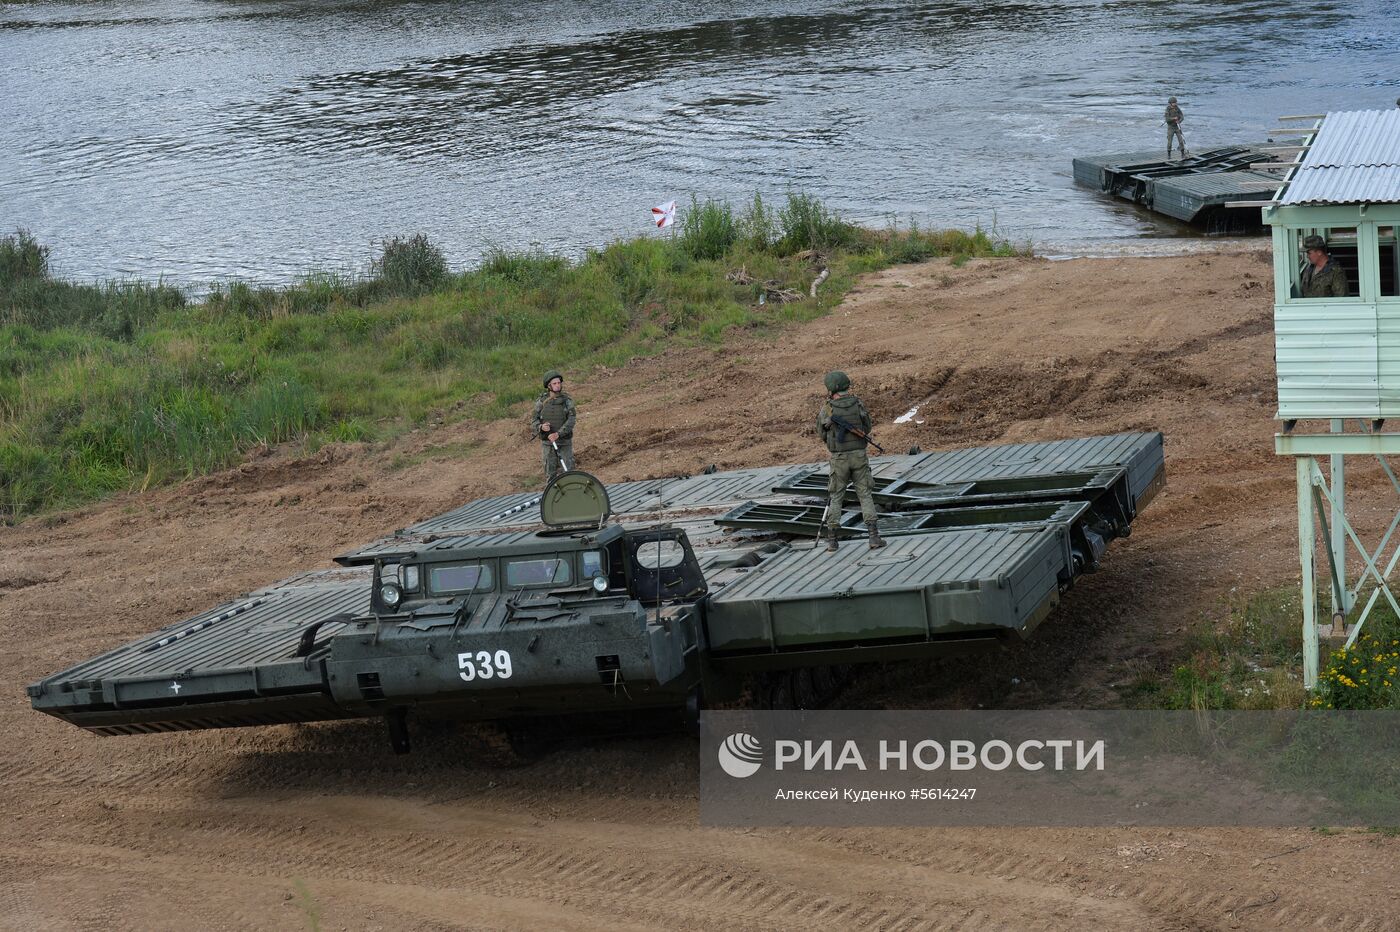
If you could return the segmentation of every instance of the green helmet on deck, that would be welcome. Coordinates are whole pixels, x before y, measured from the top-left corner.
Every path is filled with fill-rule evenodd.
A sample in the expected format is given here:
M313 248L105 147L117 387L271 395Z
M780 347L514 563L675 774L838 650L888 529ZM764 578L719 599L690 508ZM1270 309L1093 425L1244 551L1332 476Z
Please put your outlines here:
M824 377L824 383L825 387L829 393L842 392L849 390L851 385L851 381L847 374L839 370L830 372Z

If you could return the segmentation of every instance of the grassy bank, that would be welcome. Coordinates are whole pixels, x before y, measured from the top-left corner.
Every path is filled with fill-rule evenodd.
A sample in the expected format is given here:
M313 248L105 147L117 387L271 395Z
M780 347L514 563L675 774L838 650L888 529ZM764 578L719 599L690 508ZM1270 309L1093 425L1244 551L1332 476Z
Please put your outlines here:
M654 235L611 244L574 261L542 253L493 253L473 269L451 271L438 248L421 236L391 239L363 276L313 275L291 287L272 289L233 283L196 302L174 287L144 282L79 284L52 277L46 248L23 233L0 239L0 520L6 521L228 466L256 444L377 439L413 426L464 399L467 418L493 419L536 393L538 373L555 366L581 372L595 365L617 366L677 342L717 341L734 328L772 328L819 316L838 303L858 275L904 261L1017 254L1018 249L981 231L868 230L847 223L809 196L791 195L775 210L758 199L740 208L717 202L691 203L674 235ZM815 299L805 296L822 265L831 271Z
M1309 694L1302 686L1301 601L1297 588L1256 593L1229 606L1224 622L1201 623L1186 639L1183 659L1166 670L1149 673L1130 686L1126 695L1131 704L1147 708L1186 709L1400 709L1400 619L1381 603L1371 612L1355 645L1343 650L1340 643L1324 651L1319 667L1319 686Z

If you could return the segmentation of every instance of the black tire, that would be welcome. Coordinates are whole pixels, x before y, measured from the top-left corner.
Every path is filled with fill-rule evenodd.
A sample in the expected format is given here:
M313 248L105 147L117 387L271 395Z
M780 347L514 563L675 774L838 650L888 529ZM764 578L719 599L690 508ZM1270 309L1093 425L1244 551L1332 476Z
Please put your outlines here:
M821 705L822 701L814 681L813 671L809 668L803 668L793 671L791 677L795 707L799 709L815 709Z
M791 677L785 673L772 674L768 684L766 708L774 710L791 710L795 708L793 690Z
M465 723L462 727L462 738L471 757L489 767L497 769L511 769L524 766L540 758L546 751L545 743L538 734L533 734L527 727L509 726L496 722Z

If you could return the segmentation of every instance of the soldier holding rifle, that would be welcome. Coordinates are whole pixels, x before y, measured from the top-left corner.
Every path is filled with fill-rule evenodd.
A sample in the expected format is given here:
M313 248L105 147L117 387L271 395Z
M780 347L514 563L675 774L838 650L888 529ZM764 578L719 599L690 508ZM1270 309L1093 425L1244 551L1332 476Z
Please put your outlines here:
M1168 98L1168 102L1164 114L1164 122L1167 128L1167 157L1170 161L1173 148L1173 141L1177 142L1180 152L1179 159L1185 159L1187 155L1186 145L1181 130L1181 125L1184 120L1184 115L1174 96Z
M536 436L540 439L546 484L557 474L573 468L572 440L576 417L575 404L568 394L563 391L563 377L556 369L544 374L543 383L545 390L538 398L533 409L532 428Z
M881 449L868 435L873 422L860 400L850 392L851 382L845 372L833 371L826 375L824 382L828 397L821 407L817 422L818 432L829 450L829 505L825 516L829 533L827 551L836 551L844 498L848 484L854 484L867 529L870 549L877 549L885 546L878 533L878 517L872 494L872 475L865 447L869 444Z

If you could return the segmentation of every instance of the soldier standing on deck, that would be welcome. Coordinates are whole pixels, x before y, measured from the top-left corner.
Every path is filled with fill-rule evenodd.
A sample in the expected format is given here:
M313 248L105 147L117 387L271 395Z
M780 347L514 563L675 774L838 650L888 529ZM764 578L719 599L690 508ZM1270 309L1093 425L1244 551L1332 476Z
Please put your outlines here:
M1164 121L1167 127L1167 159L1171 159L1174 137L1179 145L1181 159L1185 159L1187 155L1186 145L1180 127L1184 117L1183 112L1177 103L1177 99L1173 96L1169 98L1165 111Z
M827 551L836 551L845 492L849 483L854 484L868 532L870 550L886 546L878 534L878 517L872 494L872 476L866 449L868 437L856 436L851 427L868 435L872 425L871 418L860 400L850 392L850 379L844 372L834 371L827 374L824 381L829 399L821 407L817 423L818 432L829 450L829 505L827 516L829 536Z
M540 438L546 484L559 472L573 469L572 440L576 417L576 407L569 395L563 391L563 379L560 372L552 370L543 375L543 384L546 390L538 398L533 408L532 428L536 436Z

